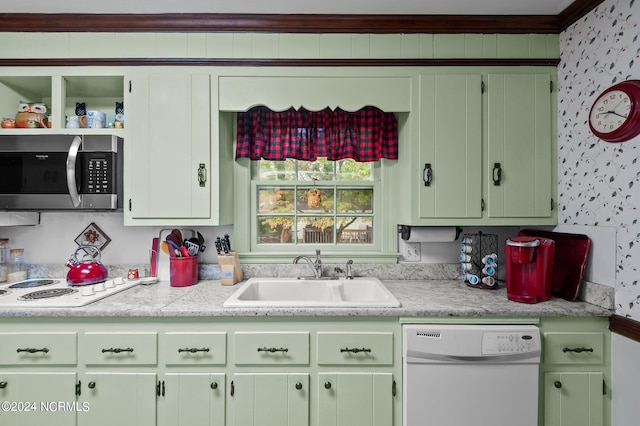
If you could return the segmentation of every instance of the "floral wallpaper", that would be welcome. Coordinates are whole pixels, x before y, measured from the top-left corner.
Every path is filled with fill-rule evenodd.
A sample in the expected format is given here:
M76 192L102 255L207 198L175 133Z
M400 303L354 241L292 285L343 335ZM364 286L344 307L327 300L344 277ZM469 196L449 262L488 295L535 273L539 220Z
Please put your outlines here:
M588 116L592 103L601 92L612 84L629 79L640 79L640 0L606 0L560 35L561 61L558 70L558 135L559 223L578 225L612 226L617 228L616 274L615 293L616 313L640 321L640 136L624 143L607 143L595 137L588 128Z

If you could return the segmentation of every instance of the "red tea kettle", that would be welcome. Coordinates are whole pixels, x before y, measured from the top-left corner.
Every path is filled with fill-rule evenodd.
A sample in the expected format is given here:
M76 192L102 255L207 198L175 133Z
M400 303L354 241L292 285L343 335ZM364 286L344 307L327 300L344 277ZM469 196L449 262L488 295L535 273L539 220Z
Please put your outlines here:
M69 285L82 285L93 284L105 281L109 275L106 267L100 263L101 253L98 247L92 246L80 246L74 253L66 264L70 269L67 274L66 280Z

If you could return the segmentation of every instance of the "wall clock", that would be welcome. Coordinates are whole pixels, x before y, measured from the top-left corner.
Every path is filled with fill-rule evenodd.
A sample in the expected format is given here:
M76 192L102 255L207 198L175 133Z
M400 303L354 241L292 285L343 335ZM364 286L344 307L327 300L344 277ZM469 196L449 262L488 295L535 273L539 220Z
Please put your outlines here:
M612 86L605 90L593 103L589 116L589 126L594 135L603 140L609 142L623 142L633 138L640 134L640 80L628 80Z

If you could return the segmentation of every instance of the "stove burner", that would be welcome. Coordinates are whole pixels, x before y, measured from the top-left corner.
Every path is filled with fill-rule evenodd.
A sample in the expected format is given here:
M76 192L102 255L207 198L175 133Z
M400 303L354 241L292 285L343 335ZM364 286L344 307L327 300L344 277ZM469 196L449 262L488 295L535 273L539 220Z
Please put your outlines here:
M0 296L4 295L10 292L7 290L2 289L1 291L0 289Z
M8 288L28 288L44 286L49 285L54 283L54 281L49 279L32 279L30 280L26 280L18 282L9 286Z
M61 288L57 289L48 289L36 291L29 293L18 298L21 300L28 301L49 298L57 297L77 292L77 290L72 288Z

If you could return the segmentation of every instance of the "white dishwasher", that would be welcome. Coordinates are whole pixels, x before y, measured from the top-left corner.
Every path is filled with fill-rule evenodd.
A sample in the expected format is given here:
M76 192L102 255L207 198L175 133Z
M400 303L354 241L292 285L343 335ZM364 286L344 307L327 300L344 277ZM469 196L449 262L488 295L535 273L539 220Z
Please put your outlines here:
M454 325L412 324L403 326L403 426L538 426L538 390L541 343L539 329L531 325Z

